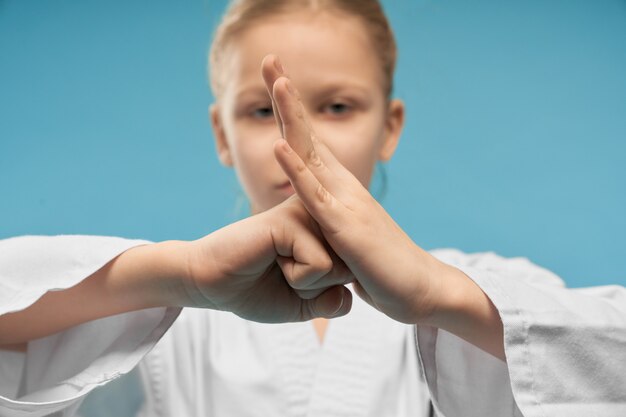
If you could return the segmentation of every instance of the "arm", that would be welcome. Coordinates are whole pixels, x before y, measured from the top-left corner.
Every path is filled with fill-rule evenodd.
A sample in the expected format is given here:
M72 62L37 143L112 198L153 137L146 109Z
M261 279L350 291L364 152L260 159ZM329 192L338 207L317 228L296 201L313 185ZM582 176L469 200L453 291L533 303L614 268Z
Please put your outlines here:
M188 242L171 241L135 247L128 250L116 257L77 285L65 290L48 292L36 302L26 309L0 316L0 345L18 344L55 333L85 322L122 313L153 307L169 305L169 301L175 301L174 294L184 295L184 290L179 283L183 280L169 279L171 277L184 277L187 272L181 259L185 260ZM166 299L165 294L170 294L170 300Z
M441 286L438 307L429 316L416 320L416 324L426 325L445 330L461 338L500 359L506 362L503 339L503 325L498 310L489 298L477 284L459 269L444 263L438 262L441 272L432 274L433 278L439 282Z
M341 286L352 279L345 266L330 254L321 242L319 232L313 229L307 213L297 199L291 199L269 211L233 224L193 242L171 241L132 248L118 256L78 284L68 289L49 292L24 310L0 316L0 345L14 345L45 336L91 320L126 312L161 306L200 307L231 311L247 319L268 322L301 321L321 316L328 317L346 314L350 308L349 291Z

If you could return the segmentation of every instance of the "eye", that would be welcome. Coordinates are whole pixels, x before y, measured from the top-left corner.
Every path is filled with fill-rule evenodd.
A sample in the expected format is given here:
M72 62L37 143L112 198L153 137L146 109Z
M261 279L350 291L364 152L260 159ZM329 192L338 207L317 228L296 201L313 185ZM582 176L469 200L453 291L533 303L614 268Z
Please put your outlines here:
M352 107L346 103L342 102L335 102L325 106L323 109L323 112L333 116L341 116L345 115L352 110Z
M273 110L271 106L266 106L262 107L258 107L253 109L251 113L251 116L256 119L260 119L262 120L270 118L273 118Z

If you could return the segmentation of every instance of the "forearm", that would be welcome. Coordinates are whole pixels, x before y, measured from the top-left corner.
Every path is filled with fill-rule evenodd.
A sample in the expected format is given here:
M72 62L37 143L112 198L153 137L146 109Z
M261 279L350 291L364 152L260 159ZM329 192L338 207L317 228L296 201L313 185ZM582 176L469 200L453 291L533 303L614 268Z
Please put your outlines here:
M55 333L85 322L121 313L165 305L176 305L185 297L181 279L186 273L186 242L171 241L136 247L128 250L112 260L99 270L85 279L80 284L65 290L49 292L25 310L0 316L0 345L18 344Z
M438 306L431 316L422 323L445 330L463 339L500 359L505 361L503 334L503 325L497 309L488 297L476 283L458 269L439 262L437 281L441 284L441 288Z

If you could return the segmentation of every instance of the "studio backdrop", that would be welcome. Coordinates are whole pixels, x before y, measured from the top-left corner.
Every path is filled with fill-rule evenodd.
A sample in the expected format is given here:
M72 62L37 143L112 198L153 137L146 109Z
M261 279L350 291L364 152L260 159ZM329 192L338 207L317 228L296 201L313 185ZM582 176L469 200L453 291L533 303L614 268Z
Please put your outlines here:
M571 286L626 284L626 7L624 0L446 1L388 0L383 2L396 33L400 51L394 95L407 102L407 122L396 157L385 166L387 191L382 203L414 240L424 248L455 247L467 252L494 251L504 256L523 256L558 273ZM138 0L128 1L64 0L44 1L0 0L0 238L28 234L97 234L156 240L198 238L247 214L246 203L231 170L218 165L206 110L212 99L207 83L206 58L212 31L226 5L226 0ZM372 191L379 194L383 175L377 174Z

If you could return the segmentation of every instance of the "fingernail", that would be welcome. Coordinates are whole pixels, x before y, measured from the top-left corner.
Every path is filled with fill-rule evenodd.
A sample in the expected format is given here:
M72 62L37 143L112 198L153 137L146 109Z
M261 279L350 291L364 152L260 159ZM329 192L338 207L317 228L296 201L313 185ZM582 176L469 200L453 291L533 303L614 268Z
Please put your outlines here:
M274 65L276 69L279 73L279 74L283 74L284 73L284 69L280 60L277 56L276 59L274 61Z

